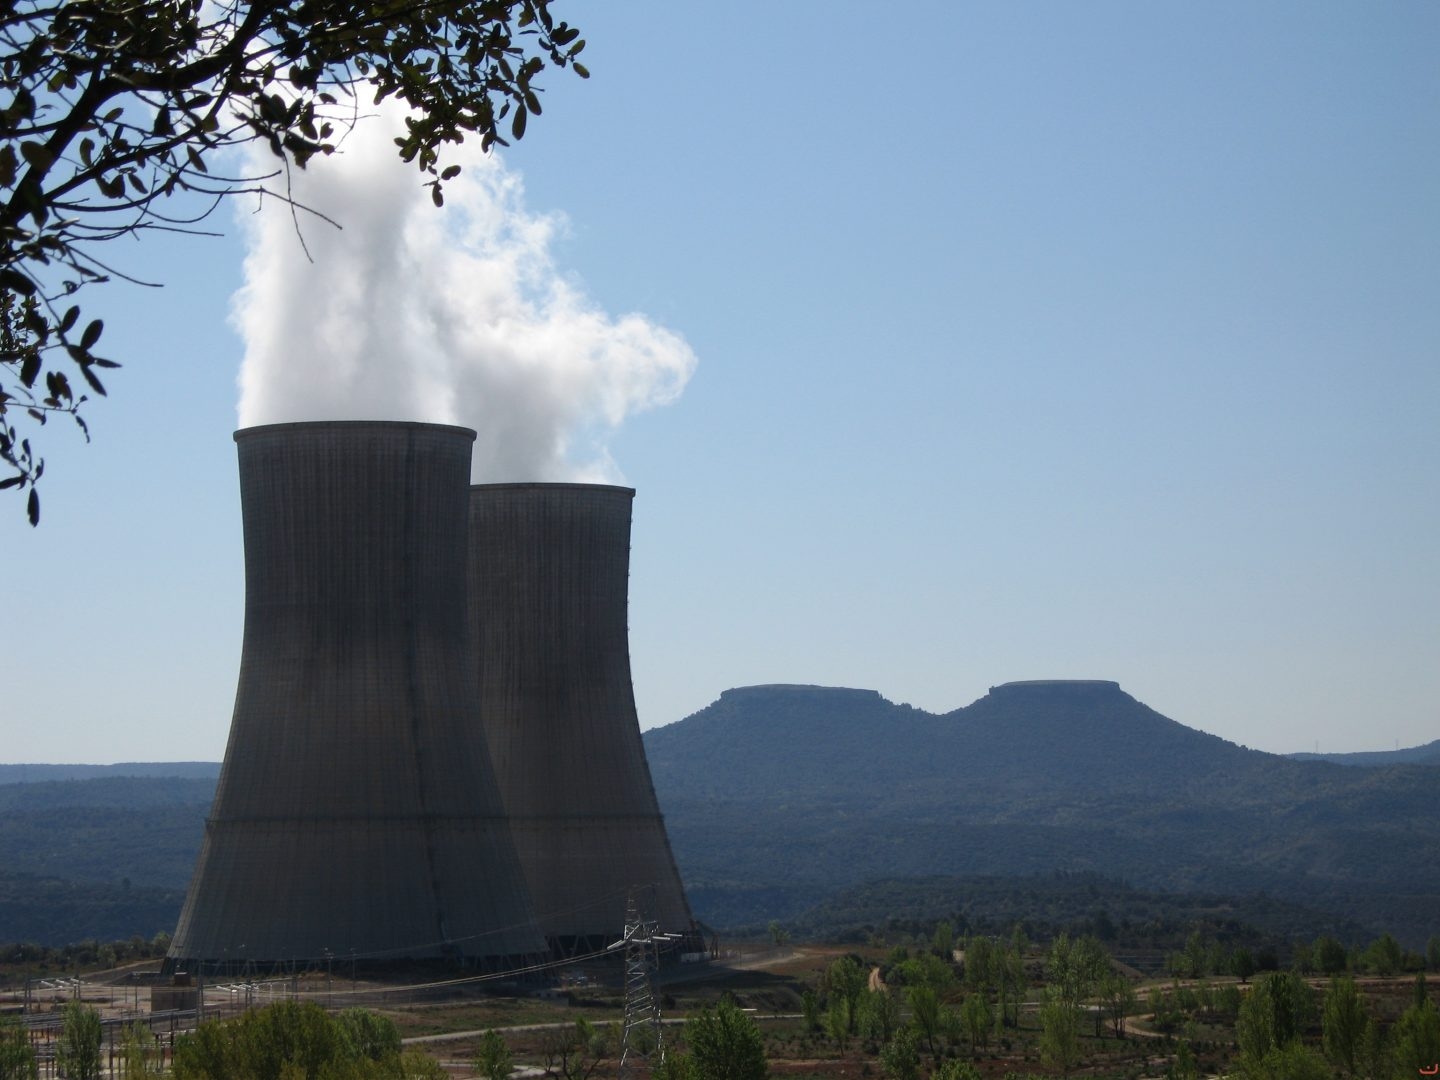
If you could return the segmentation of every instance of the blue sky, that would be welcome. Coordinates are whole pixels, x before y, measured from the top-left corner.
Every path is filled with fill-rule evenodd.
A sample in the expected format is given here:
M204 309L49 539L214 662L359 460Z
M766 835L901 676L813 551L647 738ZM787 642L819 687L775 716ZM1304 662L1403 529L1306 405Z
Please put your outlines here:
M919 3L881 20L872 5L829 3L682 5L638 2L557 9L584 29L591 80L550 73L544 114L504 159L531 212L565 217L550 254L563 279L614 318L635 311L686 340L699 363L677 402L632 416L607 442L622 481L636 487L630 647L643 726L680 720L731 686L778 681L866 687L933 711L959 707L1012 678L1108 678L1176 721L1271 751L1383 749L1440 738L1440 114L1440 9L1432 4ZM224 749L240 648L244 575L233 442L242 340L227 318L245 258L245 231L223 211L225 237L116 245L114 260L165 289L112 286L89 301L108 320L102 351L125 361L89 413L94 442L47 428L42 528L31 532L15 503L0 519L7 568L0 761L219 759Z

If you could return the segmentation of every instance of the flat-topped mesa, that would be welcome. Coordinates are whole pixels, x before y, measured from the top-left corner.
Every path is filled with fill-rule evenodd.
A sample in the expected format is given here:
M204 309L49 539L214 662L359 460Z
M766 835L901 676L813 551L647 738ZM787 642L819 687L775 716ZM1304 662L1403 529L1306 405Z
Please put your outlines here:
M1098 694L1123 693L1118 682L1110 680L1086 679L1046 679L1013 681L990 687L989 694L998 695L1049 693L1074 694Z
M878 691L867 689L822 686L809 684L776 683L772 684L759 684L723 690L719 700L728 702L759 697L824 697L828 699L848 698L853 700L870 702L884 700Z

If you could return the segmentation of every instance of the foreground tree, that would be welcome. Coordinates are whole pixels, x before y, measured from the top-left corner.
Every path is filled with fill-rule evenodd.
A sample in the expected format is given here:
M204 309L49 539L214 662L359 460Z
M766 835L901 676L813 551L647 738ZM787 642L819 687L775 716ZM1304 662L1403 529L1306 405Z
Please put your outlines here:
M854 1010L858 1010L859 1000L867 988L868 974L855 956L849 955L838 958L830 964L825 973L823 980L827 998L831 1004L838 998L844 998Z
M1427 1001L1422 1004L1412 1005L1399 1019L1391 1030L1391 1057L1393 1065L1393 1076L1408 1078L1418 1075L1436 1075L1427 1071L1440 1061L1440 1013L1433 1002Z
M349 1008L340 1012L334 1019L345 1042L350 1056L378 1061L398 1057L403 1047L400 1032L393 1020L363 1008Z
M1343 1071L1346 1076L1352 1077L1356 1075L1363 1059L1366 1031L1369 1019L1354 978L1338 977L1333 979L1324 999L1322 1010L1323 1045L1325 1054L1333 1066Z
M1272 1050L1284 1050L1299 1041L1301 1034L1314 1012L1313 995L1303 979L1295 972L1267 974L1260 979L1241 1005L1237 1019L1237 1038L1246 1067L1258 1075L1264 1075L1263 1064Z
M1137 1008L1138 995L1131 981L1118 971L1111 970L1106 972L1100 980L1099 992L1104 1014L1110 1019L1115 1036L1119 1038L1123 1035L1126 1017Z
M713 1010L708 1008L688 1021L685 1027L685 1040L689 1050L689 1066L693 1080L764 1080L768 1075L763 1038L755 1022L732 1001L725 998Z
M492 1029L486 1031L482 1037L475 1059L475 1070L487 1080L506 1080L513 1068L513 1058L504 1037L497 1031Z
M1188 1041L1181 1041L1178 1045L1175 1058L1167 1068L1165 1075L1167 1080L1198 1080L1200 1075L1198 1063L1193 1050Z
M619 1046L620 1039L614 1025L599 1027L580 1017L572 1026L547 1031L541 1039L541 1050L546 1062L545 1070L548 1075L561 1077L565 1080L588 1080Z
M1332 1080L1332 1074L1324 1058L1311 1048L1295 1041L1282 1046L1271 1047L1259 1059L1242 1061L1242 1075L1248 1080Z
M1390 933L1386 932L1369 946L1365 953L1365 963L1373 973L1383 976L1392 976L1401 969L1403 958L1403 951L1399 943Z
M126 1026L122 1037L121 1062L125 1080L160 1080L164 1075L162 1048L156 1035L147 1024L137 1022Z
M1257 970L1257 965L1253 955L1248 948L1239 947L1230 956L1230 971L1243 983L1247 983Z
M60 1038L55 1051L60 1074L68 1080L97 1080L101 1072L102 1026L98 1011L73 1000L64 1008Z
M932 1074L932 1080L983 1080L981 1075L973 1064L955 1059L947 1059Z
M979 1048L988 1044L988 1035L995 1022L994 1012L985 994L976 992L969 995L963 1002L960 1013L962 1022L970 1041L970 1050L973 1055Z
M0 1017L0 1080L38 1080L38 1064L35 1051L29 1041L27 1030L11 1017Z
M860 1000L859 1026L862 1037L877 1046L891 1041L900 1023L899 1005L887 989L866 990Z
M177 1040L172 1070L175 1080L370 1080L443 1080L445 1073L434 1059L414 1051L401 1052L398 1032L391 1021L362 1010L348 1010L334 1018L314 1003L281 1002L227 1021L208 1021Z
M1059 1069L1067 1076L1080 1059L1080 1014L1077 1006L1050 986L1046 992L1039 1014L1041 1025L1040 1050L1043 1061Z
M842 1051L846 1049L850 1035L857 1027L856 1009L847 997L833 997L824 1015L824 1025L826 1033L834 1040Z
M1314 963L1320 972L1327 975L1336 975L1344 972L1347 966L1348 958L1344 946L1328 935L1321 935L1315 942L1313 948Z
M920 1053L915 1031L908 1026L897 1031L892 1039L885 1043L879 1054L881 1064L890 1080L920 1080Z
M0 340L0 428L12 428L15 411L41 424L50 410L73 411L81 399L70 390L67 368L95 393L106 393L96 370L118 366L94 353L103 329L99 320L84 320L73 293L116 275L105 252L109 241L161 231L199 231L199 223L227 196L247 191L287 198L289 170L333 149L366 108L392 97L412 110L397 154L420 170L437 206L459 167L442 162L443 147L474 135L485 149L523 136L530 116L542 112L537 78L548 63L589 75L577 58L584 46L577 29L551 16L551 0L429 0L424 5L325 0L8 0L0 14L0 69L9 98L0 109L0 295L19 316L24 338ZM276 169L261 176L224 175L218 158L225 149L257 141L273 151ZM15 471L6 487L32 489L42 471L28 450L0 456Z
M917 1033L924 1038L928 1051L933 1057L936 1053L935 1040L941 1029L941 1007L939 998L934 988L927 985L915 985L907 988L907 996L911 1012L912 1022Z

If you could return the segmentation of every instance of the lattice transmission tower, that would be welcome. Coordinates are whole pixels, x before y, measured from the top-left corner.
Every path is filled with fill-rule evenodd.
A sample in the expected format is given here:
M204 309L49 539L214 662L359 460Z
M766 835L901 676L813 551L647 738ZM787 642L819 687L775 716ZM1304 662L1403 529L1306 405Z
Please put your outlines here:
M642 916L635 889L628 896L623 938L609 946L613 950L624 949L625 985L625 1008L618 1080L630 1080L664 1062L665 1058L659 1002L654 986L658 970L659 947L673 940L677 935L661 933L655 919Z

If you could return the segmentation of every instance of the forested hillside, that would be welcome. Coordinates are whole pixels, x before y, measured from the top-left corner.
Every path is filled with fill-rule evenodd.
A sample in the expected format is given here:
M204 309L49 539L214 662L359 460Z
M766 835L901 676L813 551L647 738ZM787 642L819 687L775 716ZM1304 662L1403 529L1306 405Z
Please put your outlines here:
M1295 760L1306 761L1323 761L1342 765L1364 767L1381 767L1407 764L1440 765L1440 738L1421 746L1393 750L1345 753L1295 753L1288 756Z
M959 885L954 879L1105 880L1133 890L1239 898L1232 917L1275 928L1315 922L1305 933L1390 930L1417 947L1440 931L1440 829L1434 828L1440 766L1352 767L1259 753L1177 724L1107 682L1010 683L944 716L892 703L873 691L797 686L732 689L696 715L644 735L654 783L695 913L716 927L761 926L776 918L830 933L867 922L886 904L905 911L971 890L980 908L953 907L968 918L1006 917L1016 909L999 888ZM0 940L28 939L57 945L73 935L120 938L172 930L201 840L219 766L211 762L176 765L7 766L0 788ZM1071 919L1080 900L1051 898L1049 919ZM58 779L54 769L98 770L92 779ZM906 880L916 882L913 903L904 901Z
M1440 930L1440 831L1432 827L1439 769L1422 767L1356 770L1327 763L1306 763L1246 749L1170 721L1108 682L1008 683L968 707L940 716L889 702L870 691L768 685L729 691L701 713L645 735L652 772L677 857L697 910L722 925L794 916L834 890L878 878L942 875L1033 875L1057 871L1101 873L1147 888L1244 894L1267 892L1423 941Z
M55 946L86 938L112 940L173 931L199 848L206 814L213 798L215 779L157 775L103 775L99 778L0 784L0 941L27 941Z

